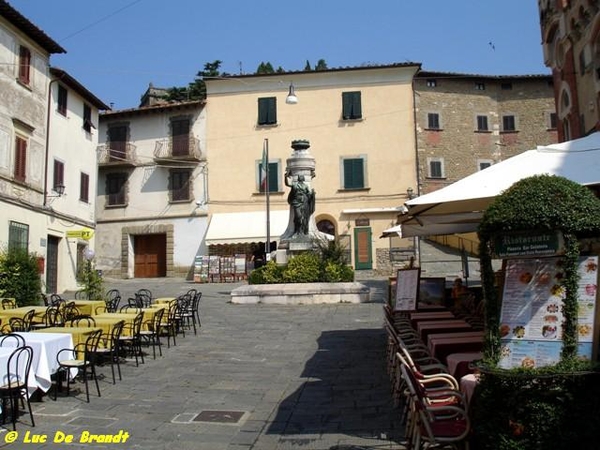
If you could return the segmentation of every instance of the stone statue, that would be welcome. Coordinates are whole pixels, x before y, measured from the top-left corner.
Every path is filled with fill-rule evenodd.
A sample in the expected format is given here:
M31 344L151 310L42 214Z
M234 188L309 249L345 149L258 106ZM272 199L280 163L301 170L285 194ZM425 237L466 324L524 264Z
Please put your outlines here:
M288 172L285 173L285 185L291 188L288 198L288 202L293 212L294 234L308 235L309 229L309 220L315 209L315 191L308 186L305 182L304 175L298 175L296 182L292 181L292 175Z

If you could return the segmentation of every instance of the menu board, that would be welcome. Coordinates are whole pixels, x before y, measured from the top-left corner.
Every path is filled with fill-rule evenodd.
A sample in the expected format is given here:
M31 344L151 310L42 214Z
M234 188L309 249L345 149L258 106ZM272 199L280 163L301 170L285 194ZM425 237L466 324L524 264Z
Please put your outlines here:
M500 367L506 368L519 367L538 367L554 364L559 361L562 348L562 324L564 320L562 313L562 306L565 293L560 283L564 275L563 259L558 257L534 259L519 259L507 261L500 322L501 350ZM583 358L591 358L598 274L598 256L580 257L578 268L579 279L578 294L578 354Z
M394 309L400 311L412 311L416 310L419 284L419 279L420 269L416 268L417 269L401 269L397 271L395 301L395 305Z

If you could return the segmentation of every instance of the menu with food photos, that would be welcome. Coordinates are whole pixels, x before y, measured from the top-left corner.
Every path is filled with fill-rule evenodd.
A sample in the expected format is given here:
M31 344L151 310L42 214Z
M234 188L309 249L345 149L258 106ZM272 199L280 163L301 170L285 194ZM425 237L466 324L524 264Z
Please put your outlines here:
M560 281L564 278L563 257L507 260L500 321L501 353L500 366L504 368L521 367L539 367L553 364L559 361L562 345L562 324L564 320L562 313L562 306L565 293ZM578 353L581 358L591 358L598 274L598 256L580 257L578 272L580 277L578 289L578 338L579 342Z

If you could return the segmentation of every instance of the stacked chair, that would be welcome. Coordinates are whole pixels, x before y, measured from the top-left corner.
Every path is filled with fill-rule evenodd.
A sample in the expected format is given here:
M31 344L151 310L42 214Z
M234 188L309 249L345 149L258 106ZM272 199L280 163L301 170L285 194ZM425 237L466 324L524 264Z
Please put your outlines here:
M456 379L447 373L447 369L440 361L433 357L412 326L408 315L394 311L387 305L384 305L384 326L388 336L387 351L387 370L390 378L395 406L401 406L407 444L411 449L434 448L467 448L471 428L466 405Z

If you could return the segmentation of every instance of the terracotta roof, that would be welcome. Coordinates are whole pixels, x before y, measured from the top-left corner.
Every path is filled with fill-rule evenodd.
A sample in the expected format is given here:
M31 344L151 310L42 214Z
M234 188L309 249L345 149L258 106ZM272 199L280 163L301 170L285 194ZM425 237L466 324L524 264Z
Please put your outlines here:
M36 42L43 48L50 53L66 53L66 50L44 32L25 17L4 0L0 0L0 15L6 19L17 28Z
M74 78L65 71L59 68L51 67L50 70L51 75L56 78L72 89L77 92L90 103L91 103L96 107L101 110L110 110L110 107L105 104Z
M473 74L433 71L421 70L416 74L416 78L466 78L489 79L503 80L514 79L542 79L546 78L551 79L552 77L551 73L545 74L537 74L515 75L495 75Z
M105 112L100 115L100 119L112 119L120 117L165 112L163 111L182 109L190 109L204 106L205 102L204 100L198 100L194 101L179 102L163 103L157 105L138 107L140 108L134 108Z

